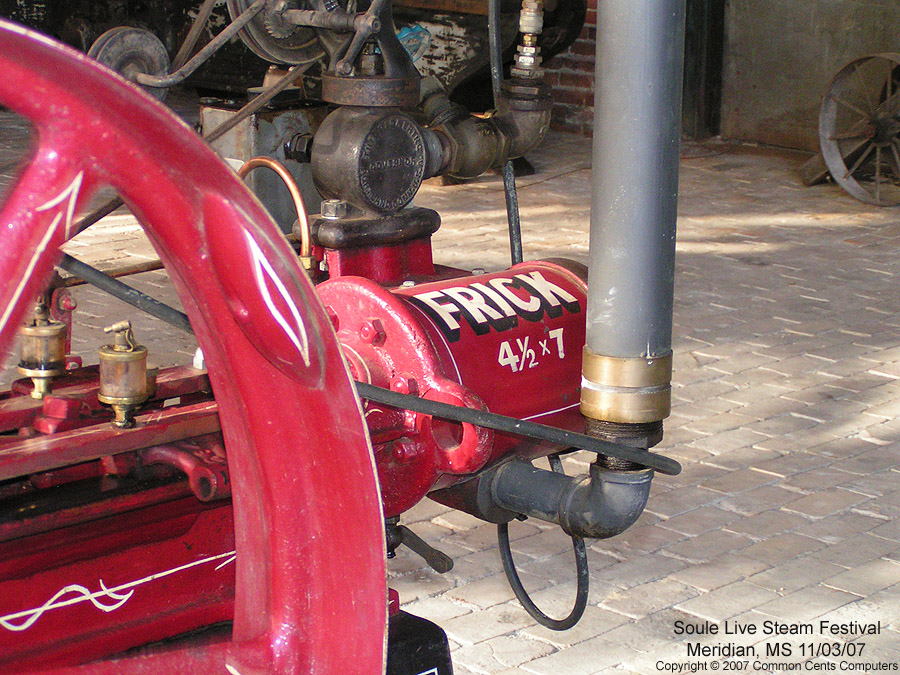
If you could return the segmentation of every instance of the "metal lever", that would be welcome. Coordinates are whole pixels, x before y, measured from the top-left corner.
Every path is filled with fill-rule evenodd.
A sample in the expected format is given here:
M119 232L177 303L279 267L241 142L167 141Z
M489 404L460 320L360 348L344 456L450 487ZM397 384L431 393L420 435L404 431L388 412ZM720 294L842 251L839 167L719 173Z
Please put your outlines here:
M427 543L406 526L397 526L402 535L402 542L414 552L423 558L429 566L437 572L442 574L448 572L452 569L454 564L452 558Z
M406 526L399 525L397 517L386 520L386 530L388 558L393 558L396 548L403 544L425 560L430 567L437 572L442 574L450 571L454 564L452 558L427 543Z

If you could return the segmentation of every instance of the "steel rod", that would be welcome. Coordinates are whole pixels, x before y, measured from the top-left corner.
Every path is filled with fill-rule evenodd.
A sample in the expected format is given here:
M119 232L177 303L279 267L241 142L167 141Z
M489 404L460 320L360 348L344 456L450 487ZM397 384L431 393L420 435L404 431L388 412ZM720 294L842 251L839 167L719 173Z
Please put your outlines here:
M141 85L158 88L167 88L181 83L235 36L240 30L265 8L266 0L257 0L255 2L180 68L171 74L161 77L140 73L135 77L135 81Z
M513 164L511 160L507 160L504 164L502 171L504 192L507 215L511 263L514 265L523 262L523 249L521 235L521 227ZM501 31L500 22L501 18L500 5L500 0L488 0L488 22L490 69L494 109L498 108L502 92L502 81L503 77Z
M366 383L356 382L357 391L360 397L386 405L473 425L553 443L565 447L573 447L627 460L669 475L677 475L681 470L680 464L670 458L647 451L620 445L582 434L485 411L428 400L415 396L402 394Z
M442 418L553 443L565 447L573 447L631 461L669 475L677 475L681 470L679 463L669 458L650 452L616 444L585 435L532 422L485 411L433 401L414 396L401 394L384 388L361 382L354 382L360 397L390 406L431 415ZM79 276L116 297L144 311L177 328L194 333L185 314L138 291L65 254L59 266L63 269Z
M181 46L172 63L172 70L177 71L186 63L198 40L212 12L217 0L204 0L193 23L189 32Z
M62 260L58 263L58 267L107 292L117 298L175 327L189 332L193 332L187 315L149 296L87 264L80 261L67 254L63 254Z

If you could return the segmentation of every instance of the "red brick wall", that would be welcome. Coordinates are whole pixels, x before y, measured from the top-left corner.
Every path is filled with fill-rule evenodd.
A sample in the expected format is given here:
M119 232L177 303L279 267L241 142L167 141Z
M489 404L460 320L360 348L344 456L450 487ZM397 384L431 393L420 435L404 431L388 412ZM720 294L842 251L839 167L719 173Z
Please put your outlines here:
M545 81L553 87L554 104L552 112L551 128L590 136L592 129L593 103L593 80L596 28L596 0L588 0L588 8L584 26L578 39L564 52L557 55L545 63Z

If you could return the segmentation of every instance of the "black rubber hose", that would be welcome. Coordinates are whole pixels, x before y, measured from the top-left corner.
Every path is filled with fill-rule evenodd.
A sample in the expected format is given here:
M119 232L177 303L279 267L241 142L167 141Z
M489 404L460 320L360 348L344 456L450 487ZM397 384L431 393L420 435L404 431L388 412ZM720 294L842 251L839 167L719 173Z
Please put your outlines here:
M528 614L540 624L552 630L561 631L570 629L582 618L588 602L590 580L586 549L584 538L572 537L576 567L577 585L574 606L568 615L561 619L554 619L543 612L533 601L524 587L518 574L512 554L509 538L508 523L500 523L498 527L498 546L504 570L508 581L516 597ZM553 470L562 474L562 466L558 455L551 455L549 459Z
M521 229L515 180L515 175L512 161L508 160L503 167L503 182L506 205L510 246L511 263L514 265L523 262L523 250L521 236ZM488 0L488 32L492 89L495 110L498 106L501 95L501 86L503 74L502 67L502 52L500 22L500 0Z

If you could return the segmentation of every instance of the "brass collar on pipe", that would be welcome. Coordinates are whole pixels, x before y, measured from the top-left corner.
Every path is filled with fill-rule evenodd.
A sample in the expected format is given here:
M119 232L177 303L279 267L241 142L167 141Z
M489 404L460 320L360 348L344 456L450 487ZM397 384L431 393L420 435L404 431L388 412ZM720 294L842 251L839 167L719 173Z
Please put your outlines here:
M617 358L592 353L585 347L583 354L581 398L581 411L586 417L609 422L638 424L661 421L669 415L671 406L672 353L657 357Z

